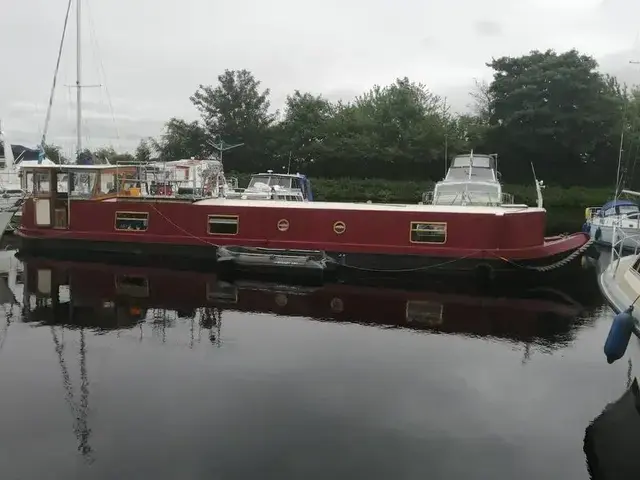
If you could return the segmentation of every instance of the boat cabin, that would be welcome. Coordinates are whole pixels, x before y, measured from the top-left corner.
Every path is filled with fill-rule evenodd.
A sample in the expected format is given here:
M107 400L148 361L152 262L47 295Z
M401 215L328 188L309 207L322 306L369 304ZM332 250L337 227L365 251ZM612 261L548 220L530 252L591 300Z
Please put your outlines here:
M465 205L496 206L506 204L513 204L513 196L503 193L497 168L495 155L474 154L473 152L467 155L459 155L454 158L444 179L436 184L433 192L428 192L422 200L426 203L441 205Z
M22 173L22 188L26 194L34 203L35 224L41 227L68 228L71 201L104 201L115 200L119 197L132 199L145 196L146 185L140 179L140 165L33 165L28 167L24 167Z
M253 174L248 185L243 191L227 192L227 198L263 200L308 201L313 201L313 195L310 182L306 176L299 174L279 174L270 170L265 173Z
M619 199L617 200L613 200L606 203L601 207L588 207L586 213L587 219L592 219L596 217L600 217L627 216L640 213L640 208L636 202L624 199Z

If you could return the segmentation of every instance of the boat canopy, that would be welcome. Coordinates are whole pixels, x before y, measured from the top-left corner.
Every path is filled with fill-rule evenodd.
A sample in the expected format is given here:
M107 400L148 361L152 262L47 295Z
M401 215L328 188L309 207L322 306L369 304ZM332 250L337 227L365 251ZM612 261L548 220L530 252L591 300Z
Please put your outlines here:
M639 208L637 203L630 200L619 199L606 202L599 211L598 215L602 217L614 214L619 214L621 206L626 211L637 211Z

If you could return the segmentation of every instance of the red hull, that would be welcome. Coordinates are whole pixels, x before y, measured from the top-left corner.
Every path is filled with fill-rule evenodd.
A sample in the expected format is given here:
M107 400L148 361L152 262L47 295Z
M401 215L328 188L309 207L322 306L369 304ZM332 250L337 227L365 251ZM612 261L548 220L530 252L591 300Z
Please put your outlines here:
M68 285L74 312L80 312L79 307L117 310L120 314L119 320L113 318L109 321L105 314L85 312L84 319L70 320L78 326L90 326L86 321L95 322L92 326L100 328L123 328L145 319L145 309L154 308L187 312L200 307L215 307L224 310L267 313L335 321L362 323L488 336L508 337L518 340L529 340L538 335L547 335L561 329L560 336L566 336L583 307L574 301L561 302L542 298L499 298L474 294L409 291L334 284L314 289L300 289L270 286L266 284L225 285L219 282L215 275L195 272L179 272L168 270L32 259L25 262L27 292L40 295L52 293L38 290L42 283L38 281L39 270L51 270L51 292L57 291L59 285ZM46 308L31 316L32 321L58 321L52 313L47 317ZM122 318L132 311L129 319ZM105 301L114 303L105 307Z
M36 227L33 199L28 199L23 208L22 226L16 231L21 237L32 240L78 241L111 244L214 247L224 245L286 249L299 249L354 254L396 255L518 261L543 259L576 250L588 241L588 236L582 233L560 238L544 240L546 212L540 209L505 211L469 207L448 211L422 211L401 206L366 209L352 208L348 203L340 207L323 208L319 203L310 208L303 203L263 206L244 201L209 204L142 200L114 201L72 200L67 228ZM411 224L422 223L446 225L446 241L442 243L418 243L411 240ZM148 228L144 231L122 231L115 228L116 212L136 212L148 215ZM234 216L238 220L237 234L210 234L207 229L209 216ZM335 233L335 222L343 222L344 232ZM278 228L284 219L288 228L284 231Z

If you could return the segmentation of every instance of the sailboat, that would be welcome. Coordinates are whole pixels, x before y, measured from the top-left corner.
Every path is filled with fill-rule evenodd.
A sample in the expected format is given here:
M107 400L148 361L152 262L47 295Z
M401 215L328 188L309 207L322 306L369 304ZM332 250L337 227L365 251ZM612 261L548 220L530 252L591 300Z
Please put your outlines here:
M637 252L640 246L640 206L638 202L640 198L640 192L624 188L624 169L622 163L624 140L624 124L620 136L619 151L614 198L600 207L586 207L585 212L585 221L582 230L586 233L600 245L615 248L616 245L623 249Z
M12 146L7 140L0 121L0 239L6 230L11 230L10 225L12 219L18 208L25 196L21 186L19 175L15 163Z

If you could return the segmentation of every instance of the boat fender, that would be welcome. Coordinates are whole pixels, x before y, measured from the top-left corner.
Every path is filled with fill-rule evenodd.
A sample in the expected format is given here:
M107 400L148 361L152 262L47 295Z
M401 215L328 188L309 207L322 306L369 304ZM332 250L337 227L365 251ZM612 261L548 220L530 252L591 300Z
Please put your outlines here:
M614 318L604 345L604 352L608 363L610 364L622 358L625 353L635 326L635 320L632 314L634 308L633 305L626 310L617 314Z
M600 227L598 227L595 233L595 238L596 240L600 240L602 236L602 232Z

